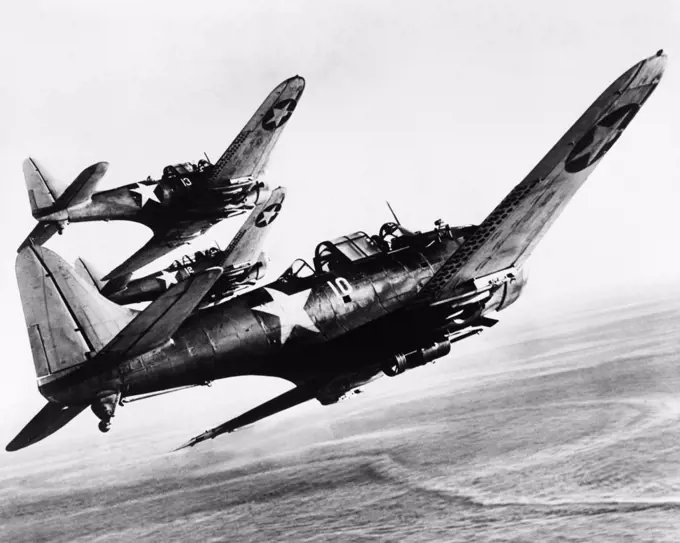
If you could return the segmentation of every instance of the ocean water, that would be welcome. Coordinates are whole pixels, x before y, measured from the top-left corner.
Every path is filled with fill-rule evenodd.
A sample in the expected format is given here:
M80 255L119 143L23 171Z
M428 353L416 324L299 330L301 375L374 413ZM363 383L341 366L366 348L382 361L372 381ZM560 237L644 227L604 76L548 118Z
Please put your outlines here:
M209 426L173 428L144 424L102 437L49 441L17 458L4 454L0 469L0 539L7 541L484 541L680 541L680 302L676 299L589 310L527 326L495 327L479 343L455 350L445 361L367 386L364 394L326 409L312 403L239 432L182 452L170 452L173 447Z

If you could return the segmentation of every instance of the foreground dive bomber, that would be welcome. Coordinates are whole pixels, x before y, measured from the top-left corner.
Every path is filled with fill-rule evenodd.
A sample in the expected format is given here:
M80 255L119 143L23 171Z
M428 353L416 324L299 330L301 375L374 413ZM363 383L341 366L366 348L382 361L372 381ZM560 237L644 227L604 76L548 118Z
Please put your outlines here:
M106 432L120 400L239 375L264 375L287 379L295 385L291 390L185 443L191 446L314 398L326 405L337 401L353 389L381 375L394 376L449 354L452 344L497 323L494 315L516 301L526 281L523 265L540 239L656 88L667 61L661 52L626 71L595 101L520 184L516 186L479 226L450 227L439 221L433 231L412 233L397 223L387 223L375 237L358 232L319 244L311 266L299 259L276 281L202 310L196 310L229 265L222 261L173 285L139 313L106 300L91 283L81 277L55 253L30 242L20 250L15 267L40 391L49 402L6 448L18 450L48 436L90 406L100 420L100 429Z
M96 192L98 183L107 170L109 164L102 162L86 168L71 185L62 189L32 158L24 161L24 174L33 216L40 221L21 246L41 245L69 222L123 220L139 222L153 229L153 237L131 257L104 277L108 280L128 275L197 237L222 220L245 212L267 197L266 186L261 179L272 150L302 95L305 83L303 77L295 76L283 82L272 91L214 166L207 160L164 167L161 179L149 179L114 189Z

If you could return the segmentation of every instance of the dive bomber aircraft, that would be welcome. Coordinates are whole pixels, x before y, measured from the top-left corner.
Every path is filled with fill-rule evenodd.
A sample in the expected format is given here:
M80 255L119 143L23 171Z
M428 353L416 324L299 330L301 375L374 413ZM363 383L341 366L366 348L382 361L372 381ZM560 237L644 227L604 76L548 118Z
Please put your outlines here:
M228 267L223 261L172 285L139 313L109 301L56 254L30 242L19 250L16 271L40 392L49 402L7 446L8 451L19 450L50 435L89 407L101 421L100 429L107 432L116 407L122 400L245 374L280 377L294 383L293 389L192 439L183 446L192 446L314 398L324 405L334 403L349 392L383 374L394 376L449 354L452 343L471 336L496 323L495 314L516 302L526 281L524 265L535 246L657 86L667 63L662 52L638 63L611 84L524 179L479 226L450 227L438 221L432 231L411 233L397 222L385 224L376 237L357 232L318 244L312 266L299 259L276 281L201 310L195 310Z
M187 255L175 261L165 269L131 281L126 275L122 284L118 281L102 281L92 265L81 259L76 260L76 270L110 300L123 305L154 300L172 285L208 268L221 265L223 269L222 275L201 303L199 308L225 300L240 291L251 287L265 276L269 262L262 248L270 229L270 225L281 211L285 196L285 189L278 187L269 199L257 205L224 251L212 246L204 251L198 251L192 256Z
M28 158L24 163L24 174L33 216L40 221L21 246L42 245L57 232L61 232L68 222L122 220L140 222L153 230L153 237L131 257L104 277L105 281L118 278L117 284L125 283L120 278L133 272L197 237L222 220L245 212L267 197L266 185L260 180L272 150L302 95L305 83L303 77L295 76L283 82L272 91L214 166L207 160L164 167L161 180L147 180L109 190L95 192L98 184L109 166L105 161L86 168L66 189L60 187L35 160Z

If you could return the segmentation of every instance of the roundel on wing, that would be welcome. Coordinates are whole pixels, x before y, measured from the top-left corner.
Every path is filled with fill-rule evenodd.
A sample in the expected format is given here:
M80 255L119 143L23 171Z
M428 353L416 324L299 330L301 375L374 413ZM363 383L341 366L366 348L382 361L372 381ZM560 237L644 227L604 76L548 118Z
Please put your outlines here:
M270 131L278 128L286 123L289 119L296 107L297 103L295 99L287 99L276 103L263 117L262 124L263 129Z
M583 170L601 159L615 143L639 109L640 104L628 104L611 112L598 121L576 144L569 155L565 163L565 170L569 173L575 173Z
M255 226L259 228L265 227L275 220L279 213L282 207L281 203L276 203L268 206L259 214L255 222Z

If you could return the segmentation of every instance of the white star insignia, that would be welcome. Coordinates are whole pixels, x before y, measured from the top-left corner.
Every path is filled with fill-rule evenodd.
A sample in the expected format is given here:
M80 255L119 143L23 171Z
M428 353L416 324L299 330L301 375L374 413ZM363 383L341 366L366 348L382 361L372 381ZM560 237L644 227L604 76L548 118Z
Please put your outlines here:
M177 284L177 272L171 272L164 270L157 278L165 283L165 287L166 291L172 284Z
M625 117L623 115L612 127L597 125L594 130L592 142L577 155L572 158L572 160L576 160L587 155L589 161L598 156L601 150L611 141L615 140L623 129L619 128L619 127Z
M274 125L277 128L289 112L286 105L282 108L278 108L274 107L273 106L272 111L273 116L271 121Z
M316 325L311 319L304 308L311 292L311 288L289 296L277 290L265 288L272 298L272 301L261 304L252 308L252 310L261 312L276 316L280 319L281 341L281 345L287 341L295 327L299 326L311 331L319 333L319 330Z
M137 183L137 187L129 190L136 193L141 196L141 208L150 200L160 203L160 201L157 196L155 192L158 183L147 184L141 183Z
M265 210L261 213L266 223L269 224L270 220L271 220L272 216L274 216L279 212L273 209L268 209L270 210Z

